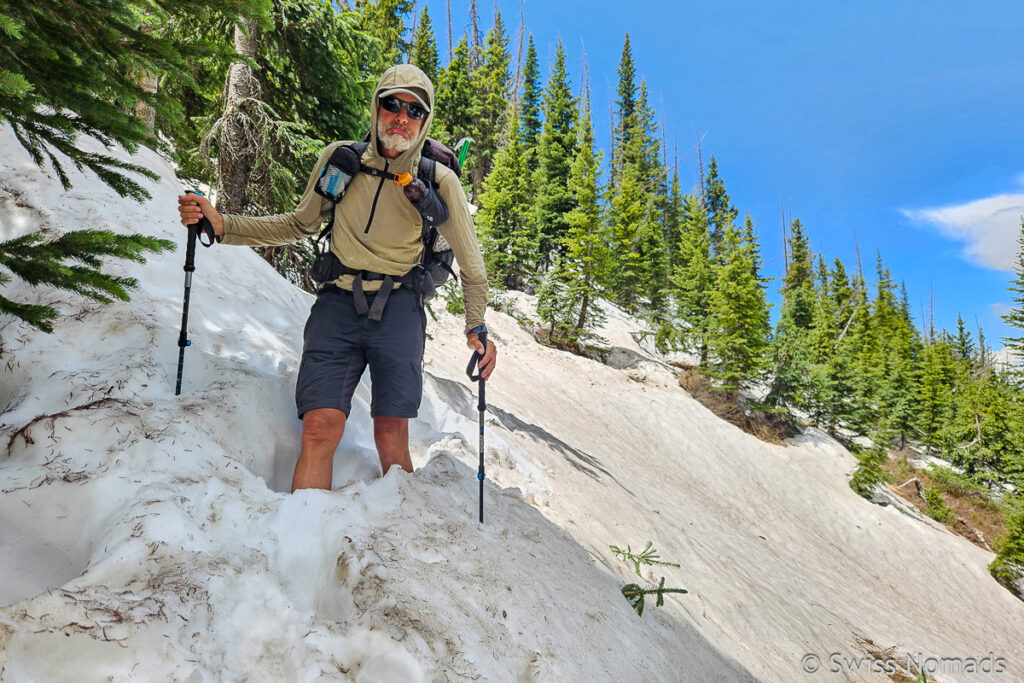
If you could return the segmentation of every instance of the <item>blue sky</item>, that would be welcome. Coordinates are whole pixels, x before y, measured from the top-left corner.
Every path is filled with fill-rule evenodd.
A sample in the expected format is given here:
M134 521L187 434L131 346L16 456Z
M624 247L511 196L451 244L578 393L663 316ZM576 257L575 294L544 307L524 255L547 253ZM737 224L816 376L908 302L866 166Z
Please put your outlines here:
M678 145L683 184L692 185L696 177L695 139L701 136L705 161L714 154L736 207L751 214L759 231L769 276L782 276L781 205L807 227L815 251L855 267L857 244L871 280L878 251L897 280L906 281L915 317L926 318L933 287L935 327L953 329L958 312L974 327L976 317L991 344L1012 331L998 318L1007 303L1024 193L1024 2L785 0L772 3L754 1L540 2L525 0L525 21L536 42L545 80L558 38L565 44L574 86L579 86L585 49L590 71L595 124L601 145L607 149L609 113L624 36L629 31L638 74L647 81L653 103L664 120L670 150ZM447 60L446 2L428 3L443 62ZM497 1L515 50L518 44L520 2ZM456 38L468 29L468 0L450 0ZM481 31L491 26L494 4L481 2ZM778 281L770 284L775 301Z

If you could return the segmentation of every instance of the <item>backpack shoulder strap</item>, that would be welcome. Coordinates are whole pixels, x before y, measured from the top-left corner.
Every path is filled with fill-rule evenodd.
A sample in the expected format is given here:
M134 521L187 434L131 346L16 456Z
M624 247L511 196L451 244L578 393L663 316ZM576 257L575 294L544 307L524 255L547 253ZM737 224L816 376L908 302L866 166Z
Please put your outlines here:
M436 170L436 160L432 158L421 155L418 167L418 177L426 182L429 182L437 190L438 184L435 178Z
M321 230L317 238L317 242L321 242L326 238L328 238L333 228L334 220L334 211L332 210L326 224ZM356 156L360 158L368 147L369 143L365 141L351 143L346 146L355 152ZM339 145L332 154L330 161L339 164L343 169L348 166L340 159L335 158L346 145ZM318 194L322 194L317 190ZM337 202L332 203L337 204Z

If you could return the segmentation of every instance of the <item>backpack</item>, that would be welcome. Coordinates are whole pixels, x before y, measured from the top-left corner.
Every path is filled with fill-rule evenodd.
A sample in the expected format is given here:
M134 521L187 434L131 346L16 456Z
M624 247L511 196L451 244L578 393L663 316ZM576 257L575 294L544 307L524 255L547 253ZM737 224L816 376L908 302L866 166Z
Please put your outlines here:
M421 238L423 246L420 263L400 279L402 285L427 299L431 298L436 288L444 283L450 275L457 278L451 266L454 260L454 253L444 237L440 235L434 222L424 217ZM314 188L317 193L336 204L341 201L351 177L360 170L374 175L385 176L382 171L362 165L360 160L370 143L365 140L336 148ZM317 239L319 253L314 263L312 276L315 281L323 283L332 281L342 274L350 274L365 279L386 279L384 274L356 270L343 265L329 249L323 252L322 243L332 232L334 216L333 211L327 225L321 232ZM428 137L422 147L417 176L429 184L436 193L440 189L436 179L436 163L441 162L461 179L461 168L458 157L448 147Z

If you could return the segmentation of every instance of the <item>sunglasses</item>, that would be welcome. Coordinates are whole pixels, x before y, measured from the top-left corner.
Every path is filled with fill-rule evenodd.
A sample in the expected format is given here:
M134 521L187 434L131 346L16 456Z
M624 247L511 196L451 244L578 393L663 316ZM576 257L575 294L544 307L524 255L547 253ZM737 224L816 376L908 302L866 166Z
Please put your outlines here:
M401 100L394 96L390 96L380 99L380 105L384 110L397 115L403 108L406 110L408 118L414 120L424 120L429 112L423 107L418 104Z

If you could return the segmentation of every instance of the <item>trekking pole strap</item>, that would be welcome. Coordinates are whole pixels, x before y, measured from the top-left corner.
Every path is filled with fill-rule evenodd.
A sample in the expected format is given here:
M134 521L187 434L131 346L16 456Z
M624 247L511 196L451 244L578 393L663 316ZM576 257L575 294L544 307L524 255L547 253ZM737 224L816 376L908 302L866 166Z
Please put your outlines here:
M205 247L211 247L216 240L216 235L211 223L204 215L198 222L189 227L190 231L195 228L199 242ZM190 235L189 250L186 255L186 267L190 264L193 266L190 270L194 270L194 264L195 238ZM186 190L186 194L195 194L203 197L202 193L192 190ZM203 235L207 238L205 241Z
M479 362L483 360L487 347L487 332L479 332L478 337L484 349L484 354L480 353L474 350L469 362L466 372L470 380L474 382L481 382L481 387L484 381L478 371L474 376L474 372L478 367Z

